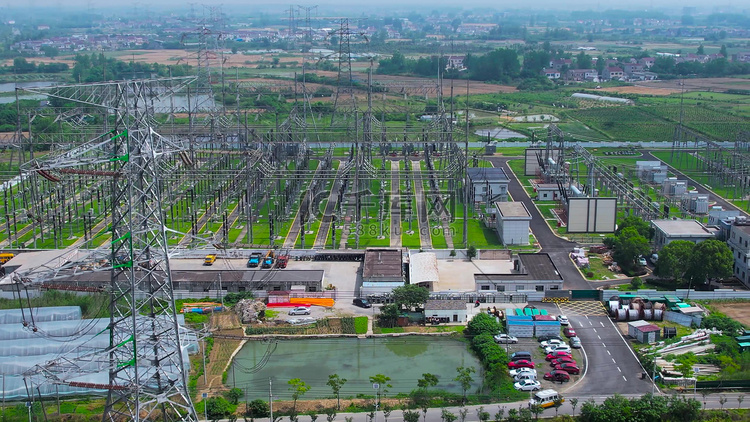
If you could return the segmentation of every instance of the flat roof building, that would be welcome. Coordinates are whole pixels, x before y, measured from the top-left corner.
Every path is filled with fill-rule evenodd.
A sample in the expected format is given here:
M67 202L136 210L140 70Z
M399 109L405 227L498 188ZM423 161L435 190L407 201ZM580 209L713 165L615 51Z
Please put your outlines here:
M471 191L470 195L474 202L482 202L489 203L498 201L503 202L507 201L507 195L509 179L505 172L502 168L490 167L474 167L466 169L471 185Z
M369 294L378 294L389 293L395 288L403 285L405 281L403 263L402 250L394 248L368 248L365 253L362 276L363 281L360 295L365 296Z
M525 205L521 202L495 202L496 215L495 220L495 227L499 238L504 245L529 245L529 223L531 220L531 216Z
M715 239L718 233L718 229L707 227L695 220L677 220L663 219L661 220L652 220L651 223L655 230L654 237L654 247L658 250L675 240L685 240L698 243L708 239Z
M548 253L521 253L515 258L513 272L509 274L475 274L475 284L477 292L488 291L504 292L511 293L517 291L535 290L535 291L558 290L562 288L563 279Z

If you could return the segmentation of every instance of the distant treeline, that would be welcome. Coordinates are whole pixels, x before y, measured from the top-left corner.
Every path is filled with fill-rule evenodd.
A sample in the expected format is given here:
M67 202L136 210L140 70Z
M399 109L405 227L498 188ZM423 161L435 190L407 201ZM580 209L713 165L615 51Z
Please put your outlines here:
M185 64L181 65L165 65L156 63L128 62L119 60L115 58L109 58L101 54L81 55L76 55L75 60L75 64L72 71L72 76L75 81L83 83L113 80L121 80L136 77L144 77L154 75L161 77L174 76L174 77L187 76L192 74L191 66Z
M14 59L13 65L9 66L3 66L0 70L1 73L30 74L28 73L58 73L68 71L70 67L65 63L48 63L50 64L41 63L37 64L32 62L28 62L24 57L18 57Z

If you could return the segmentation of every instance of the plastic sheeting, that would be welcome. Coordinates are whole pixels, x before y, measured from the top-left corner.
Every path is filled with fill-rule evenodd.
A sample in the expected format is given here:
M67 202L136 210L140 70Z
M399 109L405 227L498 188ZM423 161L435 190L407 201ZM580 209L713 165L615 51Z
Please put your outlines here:
M62 356L69 359L84 358L77 361L81 373L67 375L64 380L90 383L105 384L109 383L109 362L104 351L109 345L109 333L107 329L110 322L109 318L82 320L80 307L33 308L36 331L22 325L23 320L30 321L28 310L24 310L24 317L20 309L12 310L0 310L0 373L2 377L3 396L9 400L24 399L29 395L22 375L37 365L43 365L56 360ZM184 370L189 370L189 353L194 353L199 350L195 332L184 328L184 315L177 315L181 339ZM60 395L102 394L106 391L71 387L65 384L42 383L39 388L43 396ZM173 379L178 377L178 372L166 360L162 362L169 377ZM169 354L170 350L162 350L160 353Z

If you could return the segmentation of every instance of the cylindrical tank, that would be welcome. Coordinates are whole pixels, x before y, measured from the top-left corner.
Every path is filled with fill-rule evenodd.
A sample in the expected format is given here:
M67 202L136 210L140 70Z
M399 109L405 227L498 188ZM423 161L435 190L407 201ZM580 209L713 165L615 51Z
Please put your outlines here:
M617 315L617 312L619 308L619 304L613 304L615 305L610 305L609 312L610 315L614 317L615 316Z
M640 319L640 310L636 309L632 309L628 310L628 321L635 321L639 319Z
M656 309L654 310L653 319L657 321L662 321L663 319L663 310L659 309Z
M627 309L618 309L617 314L617 321L626 321L627 319Z
M632 302L630 305L630 309L638 311L640 311L642 304L639 302Z
M651 309L644 309L643 314L643 319L649 321L653 319L653 310Z
M653 302L649 302L644 302L644 309L649 309L649 310L653 309Z
M612 301L617 301L618 303L620 302L620 298L619 295L613 295L615 296L611 296L609 300Z

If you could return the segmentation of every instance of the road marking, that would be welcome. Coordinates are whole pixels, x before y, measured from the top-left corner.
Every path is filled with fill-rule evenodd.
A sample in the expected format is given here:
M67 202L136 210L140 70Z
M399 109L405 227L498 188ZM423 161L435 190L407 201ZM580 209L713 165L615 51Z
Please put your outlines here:
M594 328L592 328L593 332L596 333L596 329Z
M623 374L623 378L625 382L626 381L627 383L627 379Z
M622 370L618 367L616 368L619 370L617 371L622 372Z
M602 321L600 321L601 326L604 327L604 325Z
M601 338L598 334L597 336L599 340L600 339L601 341Z
M625 340L623 336L620 336L621 339L626 348L630 351L632 355L635 360L639 365L644 373L645 372L647 371L645 369L638 359L635 353L630 347L630 346ZM619 329L617 327L611 319L608 319L614 330L619 333ZM654 384L654 388L661 393L661 391L659 387ZM652 382L653 384L653 379Z
M613 358L612 357L613 363L616 363L616 360Z
M606 347L605 343L602 343L602 346L605 347Z
M589 320L589 324L592 325L594 324Z
M611 357L611 354L609 350L606 350L609 356L610 355Z

